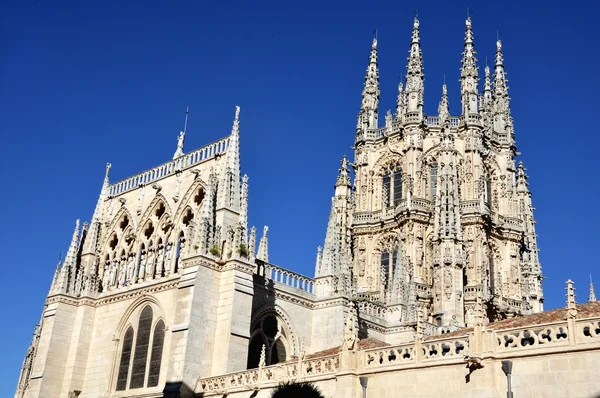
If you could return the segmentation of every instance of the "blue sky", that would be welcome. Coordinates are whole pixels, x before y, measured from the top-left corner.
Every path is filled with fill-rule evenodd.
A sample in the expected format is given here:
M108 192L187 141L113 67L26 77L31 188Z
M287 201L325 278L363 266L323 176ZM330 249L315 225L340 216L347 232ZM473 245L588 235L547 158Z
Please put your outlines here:
M268 223L271 261L281 266L313 276L316 247L322 243L340 157L350 153L373 29L379 29L381 89L380 115L394 107L398 77L405 69L415 8L419 7L425 74L425 111L435 115L445 73L453 115L460 111L458 78L468 2L419 1L410 6L398 1L266 1L170 2L64 1L42 2L26 0L0 4L0 109L2 202L0 208L3 275L0 279L0 298L4 304L0 396L13 396L22 360L40 315L59 254L67 249L75 219L90 219L108 160L112 163L111 179L115 181L171 159L187 105L191 107L186 145L187 151L229 134L235 105L241 105L241 143L242 171L250 176L250 223L260 231ZM598 245L599 191L593 166L600 139L597 125L600 85L597 78L599 30L593 16L599 12L593 2L543 2L508 1L471 4L476 44L482 75L486 57L493 61L497 31L502 36L518 148L529 173L539 237L547 309L564 305L565 280L575 280L579 301L587 300L589 273L600 279L594 248Z

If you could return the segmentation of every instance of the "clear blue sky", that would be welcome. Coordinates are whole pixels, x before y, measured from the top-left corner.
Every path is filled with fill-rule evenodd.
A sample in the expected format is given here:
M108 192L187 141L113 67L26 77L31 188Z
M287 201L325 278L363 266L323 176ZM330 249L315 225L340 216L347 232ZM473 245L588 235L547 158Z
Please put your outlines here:
M22 361L48 291L59 253L66 251L76 218L89 221L100 189L106 161L113 162L112 181L137 173L171 158L187 105L191 108L186 147L187 151L229 134L235 105L241 105L241 151L243 172L250 176L250 222L261 231L264 224L270 225L270 260L281 266L313 276L316 247L323 242L333 187L341 155L350 153L373 29L379 28L381 88L381 114L395 105L397 78L405 69L415 8L419 8L425 72L425 112L436 114L444 73L448 82L452 114L459 113L458 79L468 1L421 1L409 6L399 1L226 1L204 2L38 1L24 0L0 5L0 111L2 200L1 204L3 268L0 290L3 313L0 397L12 397ZM579 301L586 301L590 272L600 281L597 256L592 256L599 239L598 185L595 170L600 139L597 124L599 103L597 6L592 2L539 2L507 1L470 3L480 66L493 57L497 30L502 36L518 147L530 175L543 269L547 309L564 305L565 280L575 280Z

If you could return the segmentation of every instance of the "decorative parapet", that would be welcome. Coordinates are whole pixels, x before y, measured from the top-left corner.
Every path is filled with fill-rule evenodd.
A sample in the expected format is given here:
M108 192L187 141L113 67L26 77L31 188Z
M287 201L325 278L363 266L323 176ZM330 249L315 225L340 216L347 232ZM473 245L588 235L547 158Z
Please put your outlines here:
M219 154L223 154L227 149L229 145L229 136L219 140L184 155L161 165L109 185L108 191L108 195L113 197L136 188L141 185L147 185L162 178L166 177L208 160Z
M265 278L281 284L313 294L314 294L314 287L315 283L313 279L275 265L261 262L261 263L257 268L257 273Z
M212 377L198 379L196 387L196 392L203 393L213 393L220 394L229 393L236 390L246 390L273 387L283 381L297 381L310 379L312 381L334 377L340 371L340 362L339 355L331 355L313 359L304 359L300 358L295 361L263 367Z
M475 358L479 361L507 358L515 359L532 355L546 355L583 350L600 349L600 317L596 316L591 318L575 319L501 330L496 330L479 327L472 329L465 329L458 335L419 340L395 346L368 349L356 351L356 362L341 360L348 351L342 351L338 354L309 359L298 358L292 362L217 376L198 379L196 392L211 396L238 391L266 389L286 381L301 381L316 382L336 377L351 371L358 376L372 374L380 369L386 371L461 364L467 364Z

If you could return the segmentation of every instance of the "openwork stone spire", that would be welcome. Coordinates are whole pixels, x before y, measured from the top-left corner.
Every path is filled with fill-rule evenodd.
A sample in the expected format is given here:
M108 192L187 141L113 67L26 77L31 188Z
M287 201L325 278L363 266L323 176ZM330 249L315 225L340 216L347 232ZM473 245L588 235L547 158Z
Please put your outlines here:
M590 283L589 296L588 300L589 302L593 302L597 301L596 298L595 294L594 287L591 274L590 275Z
M407 112L419 112L419 116L422 116L424 91L424 79L422 55L419 33L419 21L417 17L415 17L413 25L411 45L408 58L406 84L406 90L408 99Z
M509 121L510 114L508 89L506 75L504 68L504 62L502 48L502 44L500 40L498 40L497 45L495 61L495 66L493 88L493 104L494 126L497 131L503 131L506 125Z
M377 38L374 38L372 44L369 63L367 68L364 86L362 94L362 99L361 108L358 116L357 129L357 135L356 140L360 141L364 139L368 130L375 130L378 126L378 107L380 95L378 63L377 46Z
M476 52L474 48L474 44L472 26L470 16L466 20L466 26L464 50L462 59L461 76L460 80L461 84L461 89L462 115L475 114L478 112L478 69L477 65Z
M493 103L492 88L490 69L487 64L484 70L485 75L483 95L482 102L482 111L488 114L491 112L492 104Z

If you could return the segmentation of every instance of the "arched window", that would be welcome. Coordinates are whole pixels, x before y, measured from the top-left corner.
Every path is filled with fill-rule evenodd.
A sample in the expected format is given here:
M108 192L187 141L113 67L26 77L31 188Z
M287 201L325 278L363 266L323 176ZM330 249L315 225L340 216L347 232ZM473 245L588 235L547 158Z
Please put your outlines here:
M489 178L487 179L486 180L486 202L491 208L492 198L492 182L490 178Z
M252 338L249 345L247 367L250 369L258 367L259 365L263 344L265 347L265 365L272 365L284 362L288 359L289 346L287 332L283 322L273 312L262 317L254 326L252 330Z
M127 381L132 350L133 341L134 333L133 328L130 326L127 330L124 337L118 373L117 380L117 385L116 390L118 391L125 390L126 388Z
M164 321L159 320L153 328L153 312L152 307L148 305L140 313L137 329L136 331L132 325L128 328L124 336L117 377L116 390L120 391L131 389L157 386L159 381L165 333L165 326ZM130 360L133 355L133 361Z
M391 284L391 280L395 272L398 261L398 249L395 248L392 250L385 249L385 250L381 252L381 263L382 283L385 288L388 288Z
M382 192L383 204L384 208L390 207L391 205L395 206L399 205L402 199L402 173L401 169L397 165L395 167L389 170L385 171L382 177Z
M433 163L435 164L430 165L430 199L433 201L436 195L437 183L438 168L437 163Z

